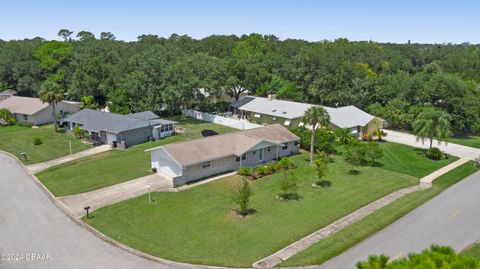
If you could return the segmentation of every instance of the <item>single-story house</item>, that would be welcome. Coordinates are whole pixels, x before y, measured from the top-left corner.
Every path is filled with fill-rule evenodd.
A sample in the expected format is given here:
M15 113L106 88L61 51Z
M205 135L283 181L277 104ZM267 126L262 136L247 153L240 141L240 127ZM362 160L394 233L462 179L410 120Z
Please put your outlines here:
M298 137L280 124L276 124L263 127L218 135L173 144L169 144L146 150L151 152L151 167L166 177L171 179L173 187L215 175L237 170L241 167L246 166L251 167L276 160L282 157L298 153L299 150Z
M123 115L96 110L84 109L63 119L62 124L66 125L67 130L72 131L77 126L90 135L90 139L97 141L104 144L109 144L116 145L122 148L126 148L133 145L143 143L152 139L159 139L173 134L175 130L175 125L177 122L161 119L157 115L150 111L135 113L127 115Z
M0 101L4 100L12 96L17 95L17 91L11 89L7 89L7 90L0 92Z
M266 125L278 123L288 127L304 126L303 118L306 110L316 105L283 100L278 100L275 95L269 95L268 98L252 96L247 96L232 104L231 107L233 111L238 117L246 119L254 123ZM335 108L323 106L330 116L330 127L334 128L345 128L350 129L352 133L360 137L364 134L372 135L375 130L383 128L384 122L381 118L372 115L354 106L348 106Z
M0 109L6 109L11 112L18 122L36 125L51 123L55 121L55 117L52 106L43 102L38 98L15 96L11 96L0 102ZM60 114L61 117L67 114L75 113L80 110L82 102L62 101L56 104L56 113Z

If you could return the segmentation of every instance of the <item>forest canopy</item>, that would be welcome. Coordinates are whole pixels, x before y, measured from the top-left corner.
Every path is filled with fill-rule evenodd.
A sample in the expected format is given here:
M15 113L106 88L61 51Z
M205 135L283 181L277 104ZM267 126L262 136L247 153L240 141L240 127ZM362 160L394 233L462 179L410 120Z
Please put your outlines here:
M0 89L14 89L24 96L37 96L42 84L55 82L68 94L68 98L78 100L85 96L92 96L97 104L109 106L112 111L122 113L150 110L163 114L179 114L181 107L194 107L206 101L199 90L203 89L213 95L227 94L237 98L246 88L253 94L263 96L274 92L280 98L329 106L353 105L386 119L393 128L410 129L414 118L426 107L434 106L451 114L453 131L457 134L480 133L480 46L469 44L384 44L373 42L354 42L344 39L329 41L311 42L289 39L283 41L272 35L258 35L231 36L213 35L200 40L174 34L167 39L153 35L140 35L135 43L116 40L113 33L104 32L98 37L87 31L74 32L63 28L59 33L64 41L48 41L41 38L7 41L0 40Z

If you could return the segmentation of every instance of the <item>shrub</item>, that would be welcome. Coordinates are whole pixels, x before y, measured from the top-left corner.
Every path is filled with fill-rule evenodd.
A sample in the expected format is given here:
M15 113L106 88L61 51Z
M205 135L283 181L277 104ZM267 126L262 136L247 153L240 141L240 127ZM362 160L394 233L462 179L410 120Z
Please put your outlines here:
M79 128L81 127L77 126L73 128L73 132L74 136L78 139L86 137L85 136L85 131Z
M278 164L274 162L271 162L267 164L266 168L269 174L274 173L278 171L279 166Z
M382 138L387 136L387 132L386 134L383 130L380 129L378 129L373 132L374 136L376 136L378 139L378 141L382 141Z
M244 179L243 179L241 184L234 190L232 197L232 201L239 206L238 212L241 216L245 216L248 215L251 210L250 211L248 207L250 199L250 198L253 194L248 181Z
M347 148L345 159L352 167L351 171L354 172L358 171L357 169L365 159L366 155L366 145L360 142L354 142L356 143L351 143Z
M438 160L445 159L446 157L446 156L439 148L435 147L432 148L427 150L426 153L426 157L431 158L429 159Z
M285 170L289 169L293 167L293 163L288 158L284 157L282 157L278 162L278 169L281 170Z
M337 142L337 138L336 133L332 130L328 128L319 128L315 130L315 140L314 149L316 150L323 151L329 153L335 153L335 146ZM300 137L300 145L302 149L310 150L311 140L311 130L304 127L295 127L290 129L293 133Z
M241 167L238 172L239 175L247 176L251 176L253 172L253 169L249 167Z
M0 109L0 123L3 119L3 122L5 122L5 124L14 124L16 121L16 119L11 112L6 109Z
M261 176L266 175L268 174L268 170L266 166L262 165L258 165L260 166L256 166L253 170L254 173L256 174L263 175Z
M376 162L376 160L380 159L383 155L383 150L377 142L369 142L366 147L366 158L369 159L372 164Z
M41 138L37 137L36 136L33 140L33 144L36 145L41 145L43 142Z
M317 152L316 159L315 157L314 164L314 168L317 174L318 180L315 184L320 186L327 172L327 165L329 161L329 159L328 155L324 152Z
M283 175L279 182L279 186L281 193L280 191L279 197L285 200L293 199L297 199L298 197L297 191L298 187L297 181L295 177L294 177L287 171L286 171L281 174Z
M367 141L372 141L373 140L371 136L367 134L365 134L362 136L362 140Z

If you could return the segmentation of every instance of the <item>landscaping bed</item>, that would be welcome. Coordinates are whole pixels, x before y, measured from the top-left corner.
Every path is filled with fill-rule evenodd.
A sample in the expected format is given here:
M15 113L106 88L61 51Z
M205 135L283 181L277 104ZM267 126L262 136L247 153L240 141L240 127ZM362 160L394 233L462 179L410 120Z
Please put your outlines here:
M317 180L315 173L309 164L308 155L304 153L290 158L298 167L288 171L297 178L299 200L283 201L276 199L280 191L278 185L283 173L276 173L250 183L253 193L250 205L256 213L244 219L236 217L231 213L235 206L232 201L232 191L239 181L241 177L235 176L216 181L177 193L152 193L155 203L149 205L147 196L139 197L97 210L93 213L94 217L85 221L107 235L123 243L147 253L168 259L190 263L230 266L249 266L258 259L262 258L328 224L385 195L401 188L418 184L418 178L378 167L362 166L359 173L354 175L349 172L349 167L341 156L334 156L327 177L333 184L328 188L314 188L310 185Z

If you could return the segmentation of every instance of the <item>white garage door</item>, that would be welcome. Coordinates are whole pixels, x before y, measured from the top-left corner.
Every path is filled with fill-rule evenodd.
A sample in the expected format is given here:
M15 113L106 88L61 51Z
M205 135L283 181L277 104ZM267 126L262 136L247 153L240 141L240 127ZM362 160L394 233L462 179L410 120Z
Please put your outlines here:
M112 141L117 141L117 138L115 134L110 132L107 132L106 134L107 144L111 144L114 142Z

